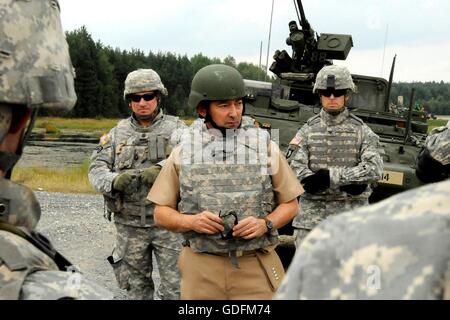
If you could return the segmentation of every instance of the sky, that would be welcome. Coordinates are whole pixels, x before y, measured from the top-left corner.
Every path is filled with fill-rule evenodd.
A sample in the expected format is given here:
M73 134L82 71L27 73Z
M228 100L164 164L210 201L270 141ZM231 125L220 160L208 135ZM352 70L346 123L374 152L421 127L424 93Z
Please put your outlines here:
M272 0L75 0L59 0L61 7L61 17L64 30L71 31L84 25L95 41L100 40L103 44L128 50L132 48L155 52L170 52L191 57L198 53L222 59L231 54L238 62L248 62L265 65L268 57L271 65L274 51L284 49L291 55L291 48L284 43L289 34L288 21L298 20L293 0L274 0L273 16L269 50L268 45ZM307 19L316 33L351 34L354 45L345 61L334 60L334 64L347 66L352 73L388 78L393 57L397 53L397 58L394 81L441 81L450 82L450 18L450 0L302 0Z

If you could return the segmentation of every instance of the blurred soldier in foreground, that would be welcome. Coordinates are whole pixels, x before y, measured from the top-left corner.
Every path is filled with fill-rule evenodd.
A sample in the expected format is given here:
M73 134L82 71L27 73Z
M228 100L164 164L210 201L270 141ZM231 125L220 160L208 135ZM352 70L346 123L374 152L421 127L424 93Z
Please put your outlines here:
M60 23L60 9L57 1L32 0L27 1L0 0L0 186L0 300L13 299L112 299L112 294L98 285L86 279L62 256L55 250L47 239L34 230L40 218L40 207L32 191L25 187L10 181L11 171L21 155L28 137L31 132L38 108L70 110L76 102L73 81L74 76L67 45Z
M281 262L274 249L278 241L277 229L289 222L295 216L298 207L297 198L303 191L299 183L279 150L277 144L270 140L267 131L255 127L253 123L244 123L242 119L245 91L243 78L237 70L225 65L210 65L199 70L193 78L189 98L189 106L197 111L205 123L198 122L182 136L181 144L171 154L149 194L148 198L156 204L155 217L157 224L183 234L186 241L178 263L181 274L181 299L270 299L281 282L284 272Z
M419 179L426 183L441 181L449 177L450 169L450 121L448 121L446 126L435 128L428 136L424 147L418 156L416 170L416 174Z
M310 233L297 251L286 277L276 296L277 299L450 299L450 179L442 182L428 185L394 196L376 204L329 218ZM432 157L441 163L448 164L450 160L448 128L433 138L434 143L427 143L427 150Z
M379 138L362 120L351 114L347 108L346 104L355 88L350 72L344 67L332 65L321 69L317 75L313 91L319 94L322 108L319 114L311 118L307 122L298 132L290 143L290 148L296 150L292 157L291 166L306 191L300 198L301 211L294 220L292 224L295 229L296 243L297 247L310 230L330 215L342 212L368 204L368 199L372 191L371 184L375 182L381 178L383 167L382 159L378 151Z
M155 225L153 216L154 206L146 197L161 169L161 162L170 154L172 133L186 127L184 123L176 117L164 114L160 106L163 95L167 95L167 91L157 73L151 69L139 69L130 73L125 80L124 98L128 101L132 114L129 118L122 120L109 133L100 139L100 144L93 153L89 170L89 179L95 189L104 195L109 216L112 211L117 232L116 244L112 254L108 259L114 270L120 288L128 290L130 299L154 299L154 283L152 277L152 254L155 254L161 281L158 292L159 299L179 299L179 276L176 264L181 249L182 237Z

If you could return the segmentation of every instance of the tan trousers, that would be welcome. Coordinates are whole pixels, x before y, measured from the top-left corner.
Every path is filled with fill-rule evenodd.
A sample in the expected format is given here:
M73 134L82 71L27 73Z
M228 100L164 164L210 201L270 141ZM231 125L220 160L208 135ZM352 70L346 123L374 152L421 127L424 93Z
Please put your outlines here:
M236 268L232 265L229 257L210 254L193 252L190 247L184 247L180 255L178 266L180 270L181 278L181 283L180 287L182 300L270 300L277 289L284 275L284 270L278 256L274 250L271 251L261 259L259 254L244 255L238 259L240 269Z

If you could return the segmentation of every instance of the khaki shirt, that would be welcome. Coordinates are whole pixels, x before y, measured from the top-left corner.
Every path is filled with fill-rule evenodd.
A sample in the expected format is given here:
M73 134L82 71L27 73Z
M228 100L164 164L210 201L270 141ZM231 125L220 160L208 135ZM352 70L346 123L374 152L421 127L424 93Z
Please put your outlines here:
M147 199L158 205L171 207L176 210L180 197L179 171L180 155L181 147L176 147L166 161L166 162L148 195ZM286 159L282 154L277 144L271 141L270 147L269 162L272 155L278 157L278 170L271 176L273 188L277 205L291 201L301 195L304 191L297 178L289 166Z

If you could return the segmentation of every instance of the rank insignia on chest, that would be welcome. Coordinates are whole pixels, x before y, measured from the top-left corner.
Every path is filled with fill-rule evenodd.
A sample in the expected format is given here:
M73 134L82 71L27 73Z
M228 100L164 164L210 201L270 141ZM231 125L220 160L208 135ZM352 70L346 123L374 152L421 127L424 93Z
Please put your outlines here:
M100 139L100 144L103 145L104 145L109 142L109 138L110 139L108 134L104 134Z

